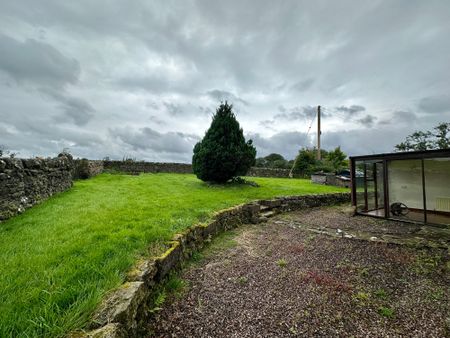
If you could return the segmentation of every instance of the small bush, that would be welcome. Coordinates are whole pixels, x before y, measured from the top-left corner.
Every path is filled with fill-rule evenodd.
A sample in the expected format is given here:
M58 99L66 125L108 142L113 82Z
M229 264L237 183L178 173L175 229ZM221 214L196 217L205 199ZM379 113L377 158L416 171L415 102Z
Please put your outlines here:
M382 316L387 318L391 318L394 317L394 310L390 308L382 306L378 308L378 313Z
M284 268L287 266L287 261L284 259L280 259L276 262L279 267Z

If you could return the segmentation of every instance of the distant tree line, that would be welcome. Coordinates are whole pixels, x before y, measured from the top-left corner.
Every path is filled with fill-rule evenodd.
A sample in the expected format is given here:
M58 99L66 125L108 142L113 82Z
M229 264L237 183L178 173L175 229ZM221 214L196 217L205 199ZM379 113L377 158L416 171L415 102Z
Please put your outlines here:
M420 151L438 149L450 149L450 123L446 122L443 122L434 127L432 131L416 131L410 135L406 137L405 141L400 143L395 146L395 151L401 152L406 151Z
M294 162L294 160L288 160L284 158L281 154L276 153L272 153L264 157L262 157L256 158L255 166L257 167L268 168L289 169L291 169Z
M347 155L342 151L340 147L337 147L331 151L321 150L321 156L322 160L317 160L317 149L315 148L307 149L309 148L302 148L294 160L286 160L282 155L275 153L270 154L264 157L260 157L256 159L255 166L260 167L269 168L292 169L292 175L303 177L308 177L315 172L336 172L348 168L348 164Z

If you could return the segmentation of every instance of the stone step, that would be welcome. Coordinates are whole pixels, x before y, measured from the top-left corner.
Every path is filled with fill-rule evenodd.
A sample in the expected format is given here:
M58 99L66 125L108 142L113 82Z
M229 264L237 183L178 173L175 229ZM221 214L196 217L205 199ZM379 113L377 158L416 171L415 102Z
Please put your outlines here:
M260 215L262 217L269 218L275 216L277 213L276 212L271 210L271 211L262 212Z

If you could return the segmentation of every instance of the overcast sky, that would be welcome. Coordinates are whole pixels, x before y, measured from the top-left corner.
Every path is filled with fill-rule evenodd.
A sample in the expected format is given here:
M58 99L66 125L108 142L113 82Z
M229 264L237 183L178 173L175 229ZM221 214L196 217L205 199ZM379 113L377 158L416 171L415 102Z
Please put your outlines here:
M66 147L76 156L95 159L131 157L144 160L190 162L194 144L203 136L220 101L227 100L232 103L246 137L253 139L260 157L275 151L292 159L299 148L314 145L317 124L313 119L317 105L323 105L322 144L327 150L339 145L350 155L393 151L394 146L415 130L429 130L439 122L450 121L450 0L285 1L211 1L168 0L156 1L72 1L0 0L0 144L24 157L55 155Z

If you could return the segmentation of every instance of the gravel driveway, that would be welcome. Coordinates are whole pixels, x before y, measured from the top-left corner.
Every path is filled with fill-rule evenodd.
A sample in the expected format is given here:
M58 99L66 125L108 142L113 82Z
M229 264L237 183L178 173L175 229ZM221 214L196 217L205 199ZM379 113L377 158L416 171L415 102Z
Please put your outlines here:
M327 228L364 229L368 232L385 228L391 233L400 234L403 226L406 234L412 231L408 225L358 217L350 217L343 206L312 209L275 216L264 224L243 226L232 233L234 245L222 246L219 240L213 243L205 258L182 271L181 276L188 286L180 297L170 297L148 325L149 336L156 337L292 337L315 336L393 337L398 336L437 337L450 337L450 274L449 251L441 248L417 248L396 244L333 236L315 231L318 225L322 229ZM215 246L223 248L219 250L213 250Z

